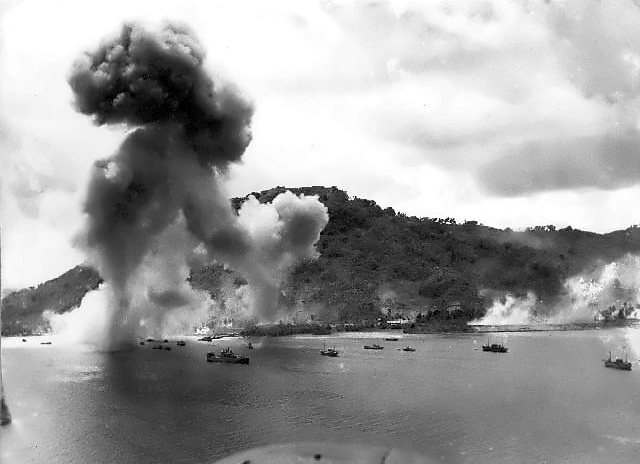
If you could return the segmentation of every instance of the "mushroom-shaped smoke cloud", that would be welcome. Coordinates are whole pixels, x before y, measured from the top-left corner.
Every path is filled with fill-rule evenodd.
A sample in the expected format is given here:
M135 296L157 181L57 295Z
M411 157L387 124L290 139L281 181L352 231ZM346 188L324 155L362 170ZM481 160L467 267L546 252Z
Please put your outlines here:
M261 205L251 198L236 215L221 189L220 180L230 163L239 161L250 141L251 105L231 86L213 81L204 70L204 49L186 27L167 24L159 32L151 32L136 24L125 24L117 37L104 42L94 53L86 54L75 63L69 82L75 94L77 110L93 117L97 124L125 124L134 129L111 158L95 162L85 206L87 221L82 243L107 283L106 312L105 348L113 348L132 338L142 325L156 332L162 330L162 315L176 308L202 307L203 297L175 283L183 282L196 250L206 250L206 259L222 262L245 274L254 291L253 305L258 317L268 319L276 310L278 278L295 263L316 256L314 246L328 220L327 209L314 197L297 197L289 193L279 196L269 205Z

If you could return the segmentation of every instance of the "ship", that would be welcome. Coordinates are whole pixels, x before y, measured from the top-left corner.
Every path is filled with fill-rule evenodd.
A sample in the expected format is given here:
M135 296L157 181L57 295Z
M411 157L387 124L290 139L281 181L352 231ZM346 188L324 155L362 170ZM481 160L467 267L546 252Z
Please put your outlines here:
M398 341L399 339L395 337L389 337L384 339L386 340L384 341Z
M409 346L407 346L401 349L404 351L409 352L414 352L417 350L414 348Z
M218 353L210 352L207 353L206 358L207 362L233 363L244 364L249 364L249 358L247 357L236 354L229 348L225 348Z
M628 370L630 371L632 367L632 363L627 361L626 354L625 356L625 360L618 358L614 361L611 356L611 352L609 352L609 359L603 360L605 367L613 368L623 370Z
M186 342L182 340L180 340L176 342L176 345L179 346L185 346L186 344Z
M506 353L508 352L508 348L507 348L502 344L489 344L489 342L487 342L487 344L482 346L482 350L486 352L502 353Z
M379 350L385 349L384 348L384 347L377 344L372 344L374 345L364 345L364 349Z
M333 357L337 357L339 356L339 352L335 348L331 348L327 349L326 346L320 352L321 355L326 356Z

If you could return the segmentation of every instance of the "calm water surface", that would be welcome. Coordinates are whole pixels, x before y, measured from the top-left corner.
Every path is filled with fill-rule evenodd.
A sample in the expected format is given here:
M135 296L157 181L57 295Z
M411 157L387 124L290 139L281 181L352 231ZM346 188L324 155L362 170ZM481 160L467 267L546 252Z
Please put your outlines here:
M603 368L602 357L627 345L632 362L638 359L631 347L640 334L632 328L597 331L467 335L402 335L399 342L381 341L387 333L254 340L256 350L245 350L242 340L215 341L216 349L228 346L251 357L251 365L206 364L204 355L212 346L188 337L186 348L173 345L171 351L152 350L150 343L127 352L101 353L88 348L40 345L41 338L3 339L3 369L6 392L15 423L2 429L1 463L206 463L241 449L277 442L330 440L391 445L418 450L444 463L636 463L640 454L640 364L631 373ZM483 353L480 348L488 337L507 343L511 351L506 354ZM338 359L319 356L323 342L343 352ZM363 344L384 344L381 351L363 350ZM418 350L409 354L398 349L409 344Z

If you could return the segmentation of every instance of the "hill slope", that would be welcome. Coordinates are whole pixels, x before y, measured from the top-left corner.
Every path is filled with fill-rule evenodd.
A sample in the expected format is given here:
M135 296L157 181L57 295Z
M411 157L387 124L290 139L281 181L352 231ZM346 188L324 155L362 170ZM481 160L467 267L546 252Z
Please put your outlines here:
M592 271L595 267L618 259L626 254L640 252L640 228L634 227L606 234L597 234L568 228L557 230L552 226L537 226L521 232L491 228L472 221L460 225L451 219L409 217L390 208L383 209L371 200L352 198L336 187L289 188L277 187L266 191L251 193L261 202L268 202L287 189L297 194L316 195L328 207L330 219L318 242L320 259L302 264L294 269L285 287L281 300L281 307L303 308L324 321L372 320L384 313L392 316L397 313L422 312L432 309L443 314L453 305L463 318L480 316L487 307L487 295L509 292L520 295L533 290L539 298L551 304L564 296L564 280L573 275ZM58 278L37 287L10 294L3 301L3 333L18 333L31 330L43 309L63 312L78 305L84 293L98 285L99 275L87 268L77 267ZM189 279L194 287L208 290L214 299L219 296L221 284L232 282L237 286L244 284L243 278L217 265L192 270ZM232 199L233 207L238 208L246 197Z

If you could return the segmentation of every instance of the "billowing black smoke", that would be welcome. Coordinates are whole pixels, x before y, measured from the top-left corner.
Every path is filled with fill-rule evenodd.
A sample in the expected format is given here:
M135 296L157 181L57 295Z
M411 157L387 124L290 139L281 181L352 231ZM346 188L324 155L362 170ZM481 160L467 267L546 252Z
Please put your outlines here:
M156 35L134 24L125 24L118 38L103 43L93 54L86 54L84 59L77 62L69 82L76 96L76 106L80 112L93 116L98 124L124 123L135 126L173 124L176 133L196 154L203 166L223 168L230 162L239 160L250 141L249 125L253 110L232 88L216 85L203 69L204 53L200 44L185 27L168 24Z
M141 324L156 332L162 329L163 318L172 311L201 308L208 303L184 283L189 264L196 258L222 262L245 274L253 290L253 310L264 320L274 315L278 295L277 284L283 273L296 261L315 257L314 245L328 219L326 208L314 197L296 197L289 193L276 198L271 205L259 205L249 200L236 216L219 184L230 163L239 161L249 142L252 107L232 86L213 81L204 70L204 53L200 44L185 27L167 24L158 32L151 32L136 24L125 24L117 38L106 41L93 53L87 54L75 63L69 82L75 94L77 110L93 117L97 124L124 124L132 130L113 157L95 163L85 205L88 220L82 243L108 284L105 292L106 348L116 347L139 331Z

